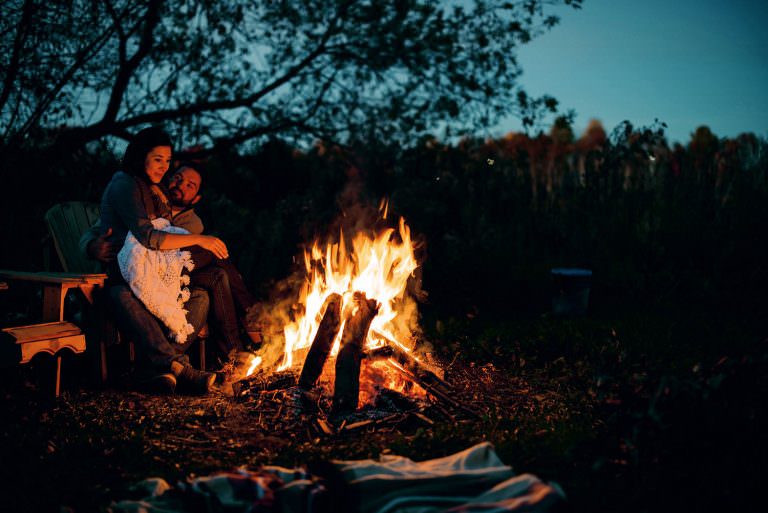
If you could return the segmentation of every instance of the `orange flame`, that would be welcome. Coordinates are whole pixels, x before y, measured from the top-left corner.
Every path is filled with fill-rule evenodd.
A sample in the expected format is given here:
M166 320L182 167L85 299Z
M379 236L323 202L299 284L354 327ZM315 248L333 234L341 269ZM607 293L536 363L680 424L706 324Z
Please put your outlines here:
M262 362L262 360L263 360L261 356L254 356L249 363L249 367L246 373L245 372L245 377L251 376Z
M417 324L417 314L414 300L407 295L406 285L418 266L414 253L414 246L409 228L402 217L397 230L389 228L377 232L369 231L358 232L352 239L351 248L347 248L342 230L338 242L322 244L317 240L303 256L307 278L300 291L298 303L303 306L303 311L295 320L284 326L285 347L283 361L277 370L284 370L294 365L294 352L310 346L320 324L323 304L330 294L336 293L342 296L342 324L331 351L332 356L338 352L345 319L353 307L352 294L357 291L365 293L366 297L376 299L381 305L378 315L373 319L364 347L370 349L383 345L387 341L398 344L404 351L411 351L412 336ZM385 217L388 208L387 203L383 201L380 209ZM403 344L400 340L406 340L408 344Z

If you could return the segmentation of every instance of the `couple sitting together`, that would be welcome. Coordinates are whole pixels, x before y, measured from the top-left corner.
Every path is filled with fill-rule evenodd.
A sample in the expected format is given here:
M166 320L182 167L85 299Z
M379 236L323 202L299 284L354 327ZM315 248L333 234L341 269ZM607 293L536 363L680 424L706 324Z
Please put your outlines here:
M255 301L229 257L226 245L216 237L202 234L204 225L192 208L200 199L201 169L198 164L188 163L180 165L167 182L163 181L172 160L172 145L169 136L157 127L141 130L128 145L122 161L122 170L115 173L101 197L101 220L84 234L80 242L81 251L107 266L107 293L118 327L132 337L137 351L137 381L144 389L160 393L172 393L177 390L192 394L207 394L213 386L216 374L193 368L185 352L207 319L209 307L217 330L217 347L224 359L225 383L240 377L250 360L246 338L241 338L240 321Z

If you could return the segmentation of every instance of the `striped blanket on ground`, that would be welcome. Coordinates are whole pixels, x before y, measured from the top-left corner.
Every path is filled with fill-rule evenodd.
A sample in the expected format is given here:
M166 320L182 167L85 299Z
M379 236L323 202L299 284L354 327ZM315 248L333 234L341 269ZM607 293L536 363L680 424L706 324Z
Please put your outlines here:
M444 458L418 462L400 456L386 455L377 460L334 461L318 473L266 466L256 471L241 470L192 479L173 488L161 479L155 478L141 482L137 489L145 495L141 499L113 503L110 510L115 513L227 512L258 513L322 513L337 512L382 513L426 513L449 512L454 513L549 512L564 504L564 494L556 484L547 484L531 474L514 475L511 468L502 463L489 443L483 443Z

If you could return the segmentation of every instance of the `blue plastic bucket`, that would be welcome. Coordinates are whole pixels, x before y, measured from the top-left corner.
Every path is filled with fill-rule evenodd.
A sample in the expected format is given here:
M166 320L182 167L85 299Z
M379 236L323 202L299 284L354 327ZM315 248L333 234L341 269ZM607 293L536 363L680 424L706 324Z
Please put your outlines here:
M580 316L585 314L588 307L592 276L592 271L588 269L574 268L553 268L551 272L553 290L552 301L552 310L554 314L566 316Z

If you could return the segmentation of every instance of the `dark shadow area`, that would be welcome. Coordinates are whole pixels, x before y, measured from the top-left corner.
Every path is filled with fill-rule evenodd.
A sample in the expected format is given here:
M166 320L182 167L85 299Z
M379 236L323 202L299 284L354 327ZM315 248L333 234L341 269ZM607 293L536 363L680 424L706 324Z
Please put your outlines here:
M265 299L274 284L296 269L299 252L317 236L324 236L348 207L349 183L356 183L358 203L373 206L388 197L392 221L403 215L419 241L422 286L429 294L420 311L424 339L447 367L446 374L483 413L482 418L453 422L435 410L433 426L411 422L390 430L369 430L328 437L302 419L281 418L277 405L224 399L156 398L121 389L98 391L86 380L85 358L67 358L63 372L65 395L55 403L45 394L46 361L3 371L2 481L26 498L29 511L68 505L81 512L102 508L135 480L158 474L170 480L236 467L275 463L289 466L330 458L374 457L387 452L423 459L447 454L484 439L493 442L502 458L520 472L531 472L563 485L574 511L704 511L737 509L757 496L768 451L765 439L768 353L766 323L768 276L768 145L751 134L721 140L702 127L686 146L668 146L660 129L618 128L610 137L596 124L578 139L560 129L534 138L517 134L493 141L466 139L451 145L427 138L406 149L369 145L344 149L320 144L300 151L277 139L248 154L222 153L208 159L199 211L208 231L225 240L247 283ZM56 271L56 258L47 240L42 214L54 203L71 200L96 201L118 163L104 147L90 145L89 150L55 158L21 147L3 161L5 197L0 207L3 247L0 268ZM552 315L552 267L578 267L593 270L587 314L579 318ZM2 327L36 321L40 293L23 287L0 292ZM75 300L66 307L69 316L79 311Z

